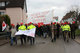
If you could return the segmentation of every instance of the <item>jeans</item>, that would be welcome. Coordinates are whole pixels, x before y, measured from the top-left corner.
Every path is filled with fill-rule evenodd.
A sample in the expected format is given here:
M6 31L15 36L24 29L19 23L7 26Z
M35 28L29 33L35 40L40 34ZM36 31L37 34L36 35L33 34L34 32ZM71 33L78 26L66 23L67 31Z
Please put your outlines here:
M17 45L17 41L16 37L11 37L11 45L13 45L14 40Z
M47 34L48 33L43 33L43 37L46 38Z

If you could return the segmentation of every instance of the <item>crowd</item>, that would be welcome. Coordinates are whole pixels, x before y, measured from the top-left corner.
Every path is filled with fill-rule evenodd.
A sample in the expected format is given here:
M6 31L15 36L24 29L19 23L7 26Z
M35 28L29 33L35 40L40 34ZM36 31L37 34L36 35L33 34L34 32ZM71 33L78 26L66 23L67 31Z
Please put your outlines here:
M18 22L16 26L13 24L12 23L10 28L7 24L7 26L5 30L6 31L9 36L10 34L11 44L12 46L13 44L14 40L17 45L17 39L15 33L20 30L24 30L22 31L27 30L29 30L35 28L36 28L36 31L35 36L37 36L45 38L50 37L51 38L51 42L55 42L57 38L59 38L61 34L63 37L65 41L66 37L65 39L65 33L63 32L68 31L69 38L75 39L75 34L76 26L74 21L72 24L71 24L67 22L63 23L58 23L54 22L50 24L46 24L42 23L34 24L30 22L29 24L24 24L22 23L18 24ZM35 38L28 36L28 37L24 35L20 35L21 44L23 45L24 42L26 45L26 39L28 43L29 42L29 40L31 45L35 43Z

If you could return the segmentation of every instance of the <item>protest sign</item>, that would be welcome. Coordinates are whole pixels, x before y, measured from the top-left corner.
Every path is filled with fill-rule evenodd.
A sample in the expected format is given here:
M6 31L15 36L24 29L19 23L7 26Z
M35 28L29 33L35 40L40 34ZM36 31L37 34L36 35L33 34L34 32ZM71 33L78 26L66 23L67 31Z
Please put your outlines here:
M19 31L14 34L16 35L24 35L32 37L35 37L35 34L36 28L32 28L34 29L26 30L25 31L19 30Z

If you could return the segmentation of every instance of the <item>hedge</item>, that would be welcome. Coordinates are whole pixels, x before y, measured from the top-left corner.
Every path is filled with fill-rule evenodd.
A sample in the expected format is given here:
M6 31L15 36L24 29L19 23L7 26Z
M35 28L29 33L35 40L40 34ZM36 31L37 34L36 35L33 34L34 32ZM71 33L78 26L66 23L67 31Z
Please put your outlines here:
M76 35L78 35L79 37L80 33L80 29L76 29L75 34Z

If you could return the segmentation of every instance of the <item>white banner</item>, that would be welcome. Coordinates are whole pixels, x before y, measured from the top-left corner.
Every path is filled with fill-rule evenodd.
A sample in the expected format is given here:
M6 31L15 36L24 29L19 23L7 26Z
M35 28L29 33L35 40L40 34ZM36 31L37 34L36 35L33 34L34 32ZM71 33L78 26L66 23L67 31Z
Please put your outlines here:
M36 28L34 28L30 30L24 30L26 31L19 30L19 31L14 34L16 35L24 35L32 37L35 37L35 34Z
M53 17L53 22L58 22L58 17Z
M31 23L29 22L36 23L42 22L45 23L49 23L53 21L53 10L49 10L51 11L46 11L38 13L32 14L28 14L27 23Z

